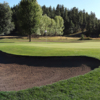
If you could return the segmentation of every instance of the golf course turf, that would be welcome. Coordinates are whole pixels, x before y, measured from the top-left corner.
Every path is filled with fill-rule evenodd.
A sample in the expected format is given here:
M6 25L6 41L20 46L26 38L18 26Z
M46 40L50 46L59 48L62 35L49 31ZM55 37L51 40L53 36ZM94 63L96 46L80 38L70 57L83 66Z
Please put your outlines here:
M100 74L100 68L98 68L100 65L100 42L92 42L72 43L64 43L46 42L48 43L40 42L34 42L30 43L26 42L15 42L11 40L7 43L2 41L0 44L0 92L0 100L54 100L84 100L88 99L93 100L99 100L100 98L100 91L99 93L100 87L100 82L99 78ZM40 87L33 87L35 86L42 86ZM2 92L4 91L9 91L7 92ZM47 85L47 84L51 84L52 85ZM25 89L27 90L22 90ZM11 91L13 92L8 92Z

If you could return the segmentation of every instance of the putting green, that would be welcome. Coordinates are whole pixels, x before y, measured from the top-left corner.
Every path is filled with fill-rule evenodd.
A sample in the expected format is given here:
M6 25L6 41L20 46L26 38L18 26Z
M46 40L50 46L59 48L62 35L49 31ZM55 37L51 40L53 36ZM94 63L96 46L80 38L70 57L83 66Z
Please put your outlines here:
M83 49L87 48L91 48L92 50L92 48L97 49L95 48L100 49L100 42L91 42L77 43L52 43L48 42L46 43L27 43L25 44L21 43L16 45L27 46L31 46L40 47L53 48L61 48L59 49L63 48L67 49L68 48L85 48Z
M0 50L4 52L18 55L36 56L87 56L94 57L100 59L100 42L89 42L73 43L60 43L56 42L58 43L54 42L30 42L32 43L26 42L13 42L15 43L11 42L13 43L0 43Z

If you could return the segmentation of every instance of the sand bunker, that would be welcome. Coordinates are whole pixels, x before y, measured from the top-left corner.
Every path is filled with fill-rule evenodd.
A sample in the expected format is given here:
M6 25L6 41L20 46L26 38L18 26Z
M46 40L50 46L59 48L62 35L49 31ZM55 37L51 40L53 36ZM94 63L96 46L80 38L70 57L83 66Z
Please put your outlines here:
M24 56L26 57L20 56L16 56L7 54L0 51L0 91L16 91L24 89L31 88L35 86L40 86L44 85L51 84L58 81L67 79L78 75L82 75L86 73L87 73L95 68L96 68L100 65L100 61L94 58L82 56L82 57L73 56L71 57L30 57Z

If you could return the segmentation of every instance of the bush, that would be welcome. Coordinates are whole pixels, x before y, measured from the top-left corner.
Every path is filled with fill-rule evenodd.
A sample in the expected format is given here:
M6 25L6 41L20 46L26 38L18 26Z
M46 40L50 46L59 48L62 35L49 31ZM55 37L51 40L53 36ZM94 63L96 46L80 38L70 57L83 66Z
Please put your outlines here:
M83 34L81 34L81 36L80 40L92 40L92 38L91 37L87 37Z
M81 34L81 40L84 40L84 34Z

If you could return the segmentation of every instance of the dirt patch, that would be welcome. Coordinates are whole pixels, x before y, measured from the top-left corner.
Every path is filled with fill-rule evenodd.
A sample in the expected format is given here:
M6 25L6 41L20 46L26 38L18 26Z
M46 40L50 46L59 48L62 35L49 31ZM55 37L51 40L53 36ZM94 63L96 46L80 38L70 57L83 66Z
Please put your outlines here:
M40 86L44 85L51 84L58 81L67 79L78 75L82 75L86 73L87 73L95 68L96 68L100 65L100 61L96 59L88 57L83 56L81 57L73 57L75 56L69 57L36 57L20 56L16 56L7 54L0 51L0 91L16 91L24 89L31 88L35 86Z

